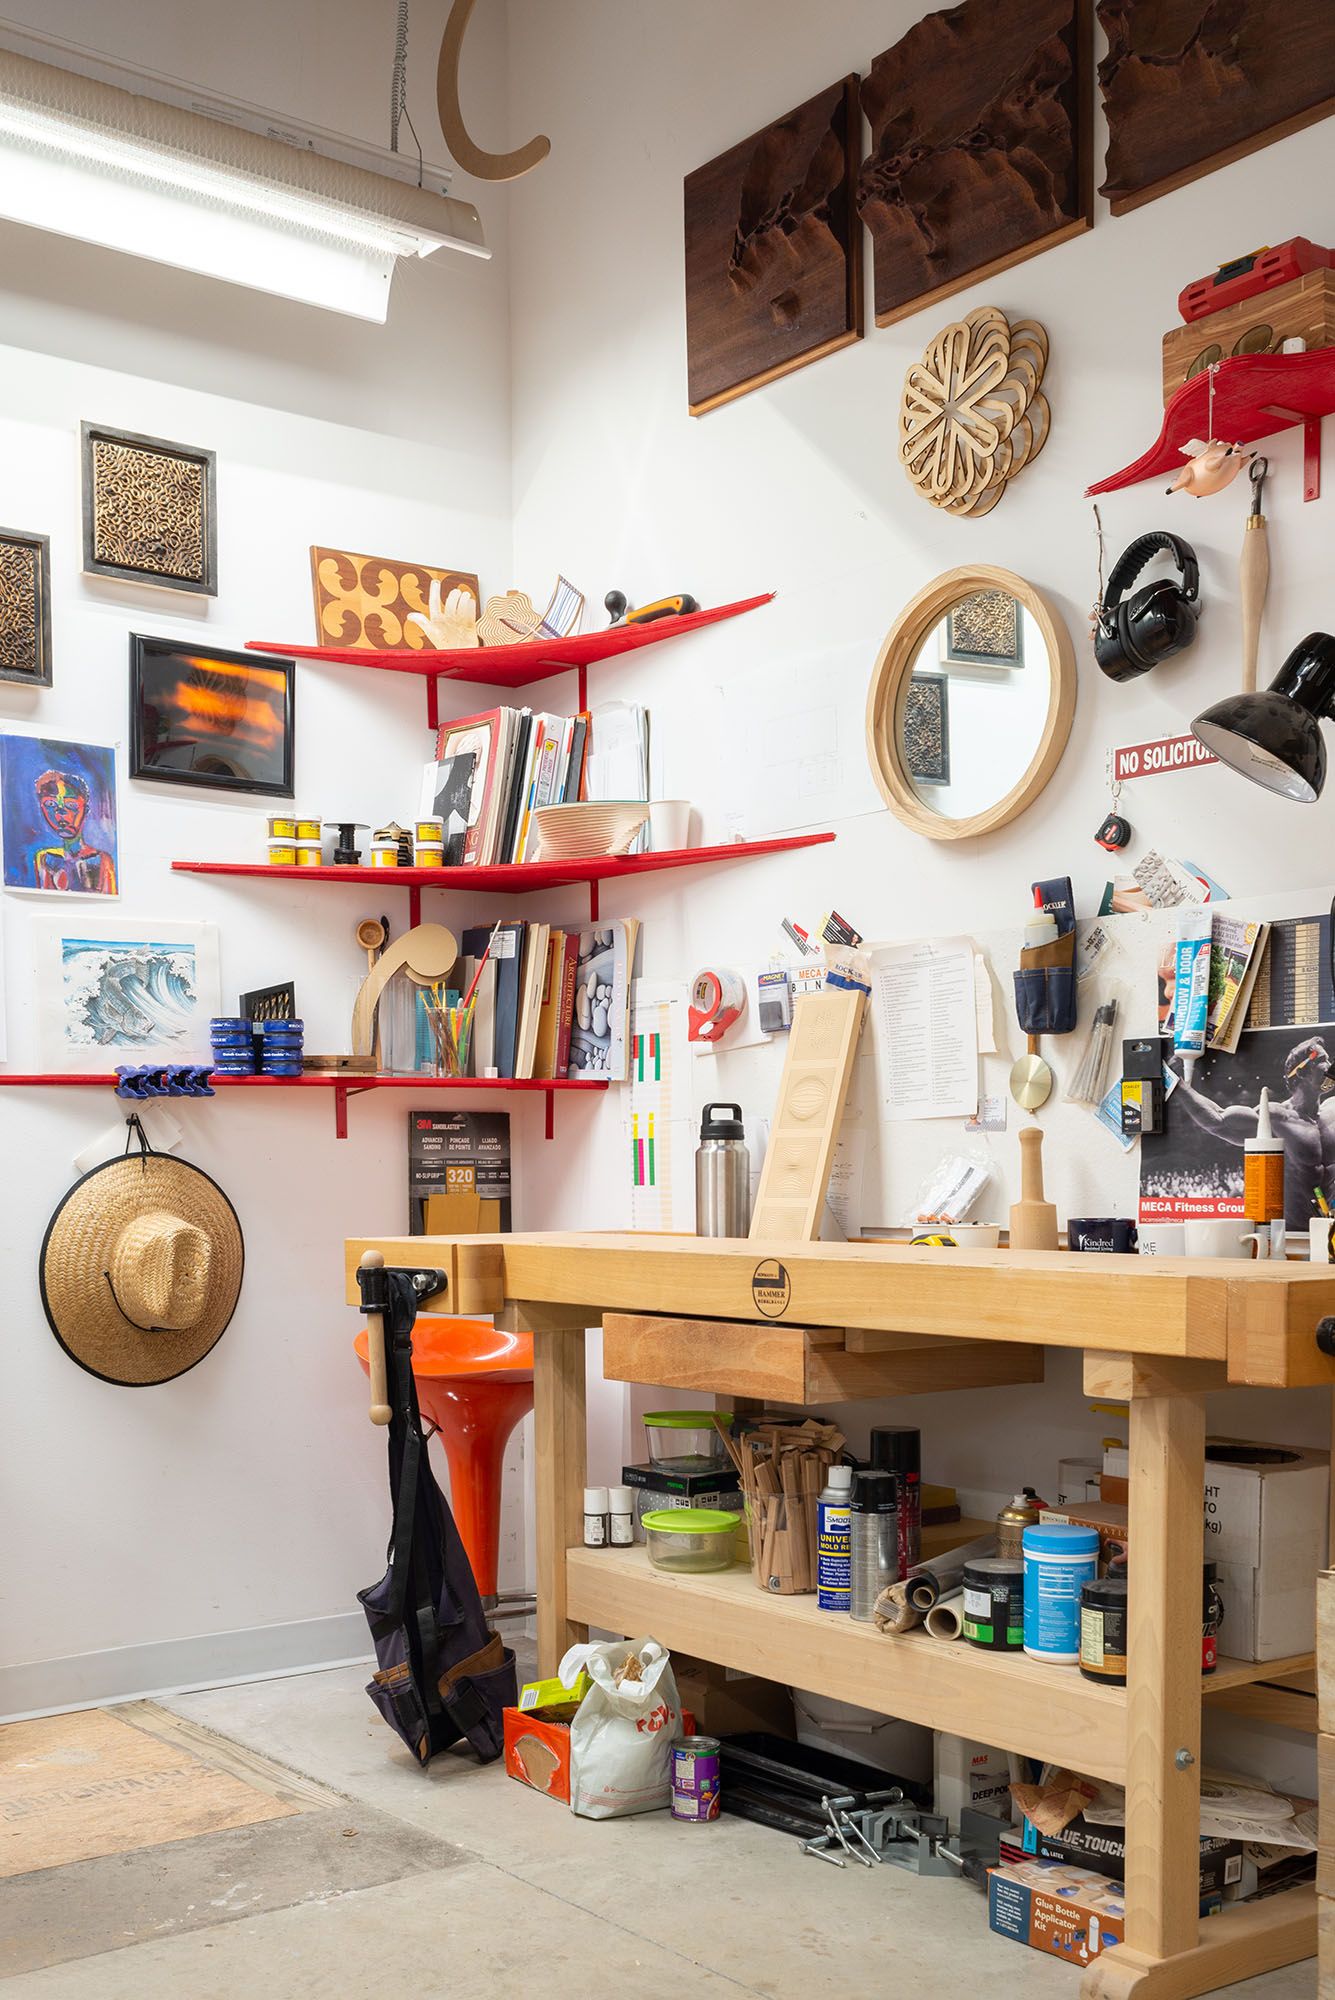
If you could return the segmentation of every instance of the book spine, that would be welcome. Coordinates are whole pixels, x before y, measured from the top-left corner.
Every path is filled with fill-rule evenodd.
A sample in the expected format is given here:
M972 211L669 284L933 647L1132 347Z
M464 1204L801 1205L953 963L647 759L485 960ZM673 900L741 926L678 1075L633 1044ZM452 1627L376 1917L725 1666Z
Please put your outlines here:
M558 1024L553 1076L559 1079L566 1077L573 1026L575 986L579 951L579 932L565 933L560 979Z

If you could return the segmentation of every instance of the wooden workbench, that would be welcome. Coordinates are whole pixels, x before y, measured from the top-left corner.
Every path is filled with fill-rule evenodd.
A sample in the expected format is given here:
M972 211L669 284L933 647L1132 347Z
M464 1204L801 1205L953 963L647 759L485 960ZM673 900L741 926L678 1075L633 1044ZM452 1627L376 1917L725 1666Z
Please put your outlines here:
M1316 1324L1335 1313L1335 1267L1012 1252L972 1253L884 1244L765 1244L655 1235L552 1234L454 1238L361 1238L346 1244L348 1301L357 1304L356 1262L369 1247L391 1264L440 1266L446 1286L424 1309L505 1316L534 1328L539 1673L591 1627L653 1635L669 1647L1127 1785L1127 1940L1087 1968L1083 2000L1183 2000L1316 1952L1316 1893L1308 1886L1199 1921L1197 1880L1202 1695L1238 1706L1256 1683L1300 1689L1313 1657L1254 1664L1224 1659L1208 1684L1198 1675L1206 1391L1236 1386L1335 1387L1335 1361L1316 1347ZM745 1570L681 1579L651 1569L644 1549L584 1551L580 1541L586 1446L584 1330L601 1322L608 1378L803 1405L1040 1381L1046 1347L1082 1350L1087 1393L1129 1402L1130 1669L1125 1691L1099 1686L1067 1668L821 1616L811 1597L767 1597Z

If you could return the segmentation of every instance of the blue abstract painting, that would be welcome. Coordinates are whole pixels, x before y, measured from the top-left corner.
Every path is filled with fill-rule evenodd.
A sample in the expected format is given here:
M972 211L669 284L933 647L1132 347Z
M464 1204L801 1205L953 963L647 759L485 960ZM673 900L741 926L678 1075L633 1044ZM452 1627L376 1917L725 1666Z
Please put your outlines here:
M119 893L117 805L114 750L109 747L15 735L0 735L0 827L3 833L4 884L8 888L60 894L115 896Z

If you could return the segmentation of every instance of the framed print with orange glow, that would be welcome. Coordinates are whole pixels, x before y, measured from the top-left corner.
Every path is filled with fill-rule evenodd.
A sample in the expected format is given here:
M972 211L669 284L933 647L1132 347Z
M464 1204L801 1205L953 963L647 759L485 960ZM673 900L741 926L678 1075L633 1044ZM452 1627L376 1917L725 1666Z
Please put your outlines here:
M136 634L130 638L130 777L135 779L289 798L293 797L295 662L289 659L252 652L240 653Z

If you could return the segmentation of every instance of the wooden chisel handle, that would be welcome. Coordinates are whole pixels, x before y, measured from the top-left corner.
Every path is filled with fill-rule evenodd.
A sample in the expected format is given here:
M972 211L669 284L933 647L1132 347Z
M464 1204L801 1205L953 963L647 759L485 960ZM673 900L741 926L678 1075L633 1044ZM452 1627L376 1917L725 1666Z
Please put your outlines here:
M1240 594L1242 637L1242 692L1256 691L1260 631L1269 578L1268 532L1265 517L1258 513L1248 517L1240 563Z
M387 1366L384 1319L380 1311L366 1314L370 1384L370 1419L373 1425L384 1426L390 1423L392 1413L388 1399ZM381 1268L384 1262L383 1253L368 1249L359 1260L362 1269Z

